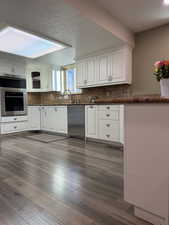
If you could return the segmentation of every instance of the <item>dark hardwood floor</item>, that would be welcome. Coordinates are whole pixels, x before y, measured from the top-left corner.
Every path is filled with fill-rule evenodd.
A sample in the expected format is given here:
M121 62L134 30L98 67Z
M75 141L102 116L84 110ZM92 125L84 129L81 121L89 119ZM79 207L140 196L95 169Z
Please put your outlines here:
M91 143L85 144L83 141L74 139L66 139L49 143L43 143L25 138L26 134L19 135L12 135L1 137L0 172L0 225L146 225L147 223L133 216L133 207L123 200L123 152L103 144Z

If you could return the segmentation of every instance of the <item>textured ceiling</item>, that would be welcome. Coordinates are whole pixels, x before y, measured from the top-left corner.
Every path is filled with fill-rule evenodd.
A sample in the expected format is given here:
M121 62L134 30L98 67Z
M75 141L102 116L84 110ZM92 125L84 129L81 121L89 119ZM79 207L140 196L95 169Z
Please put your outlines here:
M72 62L74 57L80 56L88 54L93 51L111 47L121 44L121 42L110 33L106 31L102 28L87 19L82 17L77 10L68 5L62 0L28 0L30 1L22 0L1 0L0 13L0 25L4 23L15 25L19 26L29 31L29 30L38 34L41 34L50 38L62 41L70 45L76 49L69 49L64 51L58 52L53 53L51 56L47 55L46 58L42 57L43 60L53 63L56 60L58 64L63 63L69 61L67 56L73 57L71 60ZM64 58L64 54L65 56L65 61Z
M169 22L169 6L165 6L163 3L163 0L117 0L119 1L113 0L96 0L97 4L98 3L114 16L122 23L132 30L132 31L137 32L141 31L161 25Z
M53 39L59 40L73 46L74 49L67 49L61 52L56 52L51 55L44 56L42 59L52 63L56 60L58 64L68 62L68 56L72 58L72 62L74 57L84 56L91 52L120 45L122 43L110 33L105 30L94 23L81 16L78 11L65 3L64 0L28 0L30 1L22 0L1 0L0 11L0 25L4 23L20 26L27 30L47 36ZM120 22L136 32L157 26L169 22L169 7L167 7L162 4L162 0L117 0L93 0L107 10L111 14L117 18Z
M42 60L53 64L54 62L57 64L65 64L70 61L73 62L74 57L78 57L84 55L86 55L93 51L111 47L121 44L121 41L116 38L110 33L105 30L94 23L81 16L77 10L68 5L62 0L35 0L37 1L31 0L27 1L23 0L1 0L0 15L0 24L5 23L19 26L25 29L48 37L54 39L59 40L73 46L74 49L67 49L63 51L59 51L41 58ZM71 56L71 60L67 59Z
M28 0L30 1L22 0L1 0L0 13L0 21L9 23L17 25L35 32L41 33L50 37L58 39L63 41L69 44L73 44L74 36L74 30L78 24L82 22L80 17L77 11L63 3L63 0Z

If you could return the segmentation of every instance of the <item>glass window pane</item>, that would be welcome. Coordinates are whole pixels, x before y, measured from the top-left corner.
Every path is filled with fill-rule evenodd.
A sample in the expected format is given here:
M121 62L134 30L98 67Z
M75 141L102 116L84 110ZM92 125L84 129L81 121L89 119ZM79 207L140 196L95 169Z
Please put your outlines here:
M67 71L67 87L72 93L74 90L74 70L72 69L68 70Z

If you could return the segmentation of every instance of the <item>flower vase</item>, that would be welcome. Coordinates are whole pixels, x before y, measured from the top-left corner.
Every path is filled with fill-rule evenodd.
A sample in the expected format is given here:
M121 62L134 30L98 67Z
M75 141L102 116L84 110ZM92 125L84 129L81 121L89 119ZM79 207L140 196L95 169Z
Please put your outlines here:
M160 81L161 95L162 97L169 98L169 78L165 79L161 79Z

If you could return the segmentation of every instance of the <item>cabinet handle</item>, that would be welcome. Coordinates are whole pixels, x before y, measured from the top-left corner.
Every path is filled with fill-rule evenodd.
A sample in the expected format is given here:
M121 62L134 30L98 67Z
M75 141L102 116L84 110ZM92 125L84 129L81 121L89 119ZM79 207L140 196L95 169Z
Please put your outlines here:
M56 107L55 110L56 113L58 111Z
M108 127L110 127L110 124L105 125Z
M111 114L106 114L107 117L111 116L109 115Z
M90 106L91 109L93 109L93 106Z
M87 80L84 80L84 84L87 84Z
M109 136L111 135L106 135L107 138L111 137Z

